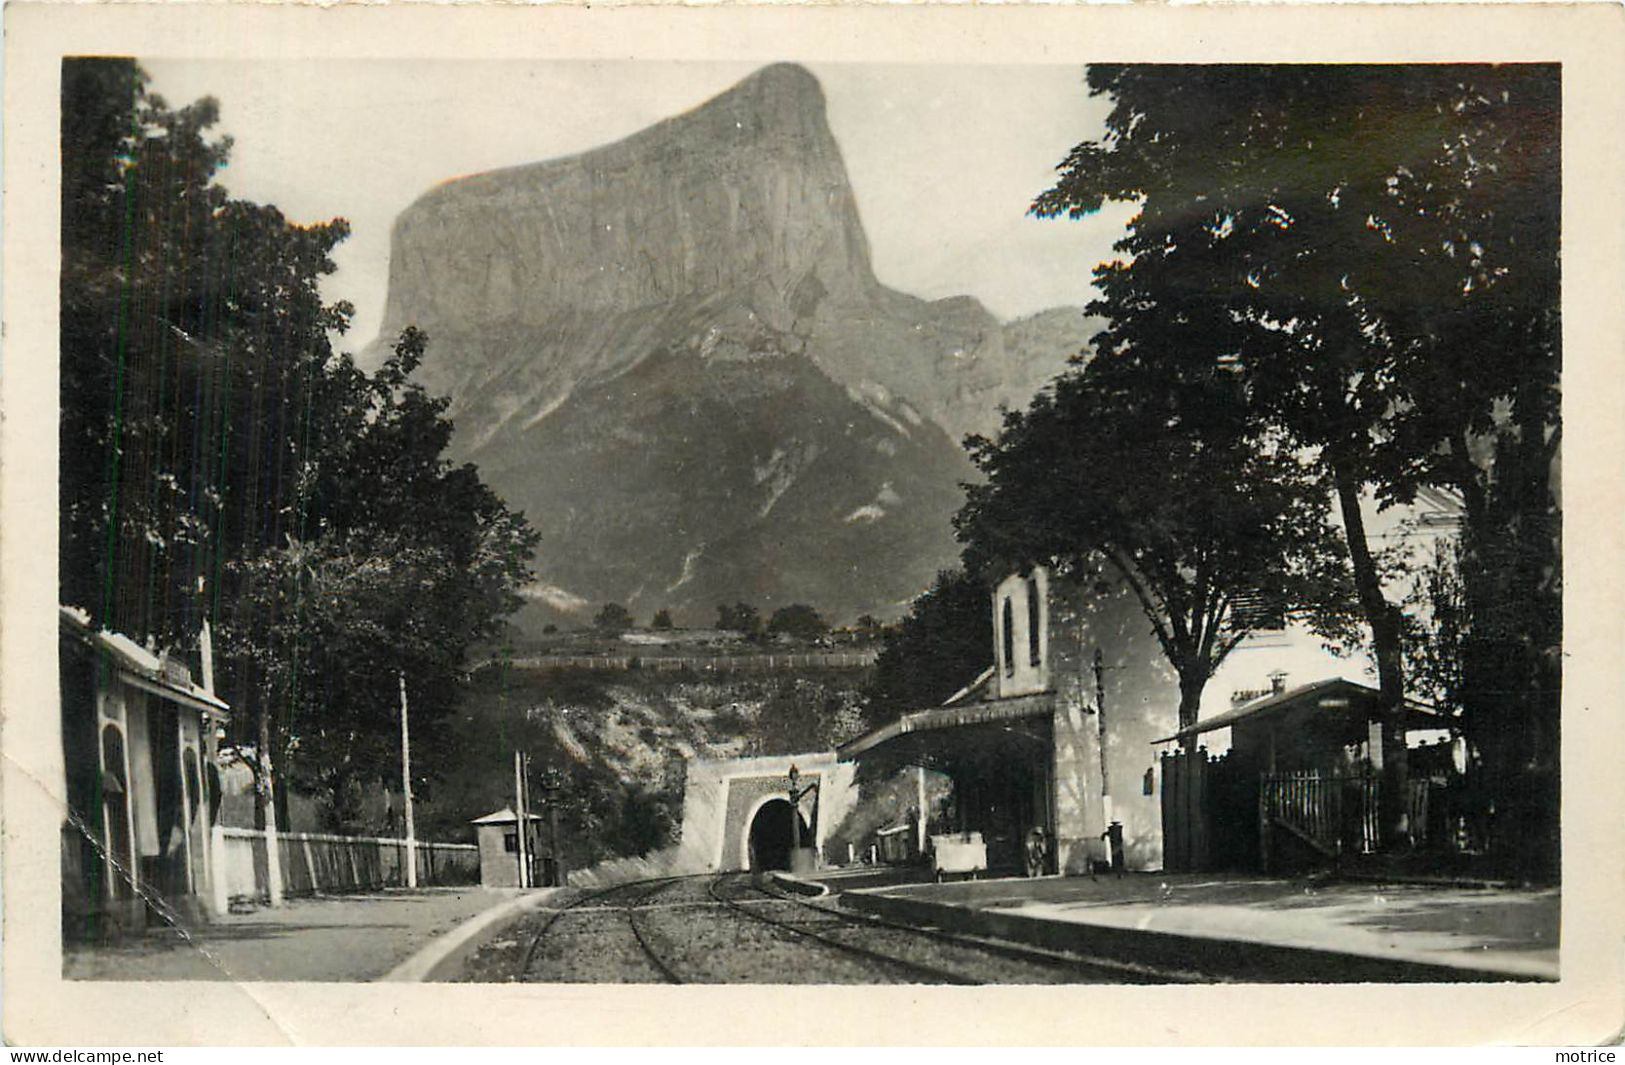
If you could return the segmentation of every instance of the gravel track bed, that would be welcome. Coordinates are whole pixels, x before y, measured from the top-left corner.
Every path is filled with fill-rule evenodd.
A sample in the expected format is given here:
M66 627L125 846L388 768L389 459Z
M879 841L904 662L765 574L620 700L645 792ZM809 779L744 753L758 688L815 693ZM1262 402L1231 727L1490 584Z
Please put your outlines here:
M534 913L474 954L462 978L472 981L566 983L827 984L930 984L953 983L1041 984L1125 982L1125 973L1075 964L1005 956L977 944L946 941L918 931L890 928L839 912L830 901L805 902L761 890L746 873L639 882L560 899L560 905Z
M892 928L836 911L831 903L794 901L750 887L745 890L734 889L740 901L764 916L829 939L942 973L941 980L923 972L905 976L902 981L921 983L950 982L998 984L1073 984L1123 981L1122 972L1097 970L1059 959L1011 957L995 948L943 939L926 932Z

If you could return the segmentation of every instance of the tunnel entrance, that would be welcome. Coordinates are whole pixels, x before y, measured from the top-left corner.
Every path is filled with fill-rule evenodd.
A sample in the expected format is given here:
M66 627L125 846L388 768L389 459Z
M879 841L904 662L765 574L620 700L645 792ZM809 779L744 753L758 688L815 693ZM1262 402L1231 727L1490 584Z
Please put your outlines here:
M753 817L748 832L750 867L752 871L781 870L788 871L791 867L791 853L792 843L791 816L799 816L802 847L814 846L813 828L805 816L794 814L787 799L773 799L764 804Z

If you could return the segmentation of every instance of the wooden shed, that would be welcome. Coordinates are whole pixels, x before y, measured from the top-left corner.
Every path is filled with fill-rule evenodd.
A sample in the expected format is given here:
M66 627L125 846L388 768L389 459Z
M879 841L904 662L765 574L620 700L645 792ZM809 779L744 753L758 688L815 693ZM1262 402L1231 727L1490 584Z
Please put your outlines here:
M1166 744L1229 728L1229 753L1212 759L1205 752L1168 751L1162 758L1165 869L1169 871L1269 867L1273 844L1303 845L1325 857L1372 852L1377 846L1383 721L1378 689L1335 677L1289 688L1278 681L1275 690L1156 741ZM1431 770L1437 746L1426 749L1428 771L1413 774L1407 799L1414 838L1421 843L1436 817L1430 814L1430 796L1443 785ZM1408 748L1450 731L1453 721L1424 704L1407 699L1402 722Z

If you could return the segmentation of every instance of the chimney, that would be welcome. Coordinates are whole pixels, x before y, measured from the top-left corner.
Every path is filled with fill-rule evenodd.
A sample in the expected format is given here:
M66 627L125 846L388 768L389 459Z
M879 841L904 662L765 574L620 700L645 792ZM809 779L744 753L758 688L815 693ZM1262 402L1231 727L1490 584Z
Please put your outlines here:
M1286 681L1289 674L1285 671L1278 670L1267 674L1271 684L1271 695L1282 694L1286 689Z

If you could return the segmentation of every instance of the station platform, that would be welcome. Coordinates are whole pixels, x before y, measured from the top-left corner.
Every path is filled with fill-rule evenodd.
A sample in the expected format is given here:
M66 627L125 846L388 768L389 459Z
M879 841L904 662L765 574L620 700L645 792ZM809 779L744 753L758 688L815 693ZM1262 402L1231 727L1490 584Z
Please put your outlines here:
M1016 941L1043 948L1142 965L1178 979L1266 982L1389 982L1534 981L1557 980L1561 891L1329 880L1292 880L1240 875L1131 873L1122 876L1025 878L919 883L916 871L900 870L889 883L878 869L810 877L828 889L843 907L896 921Z

